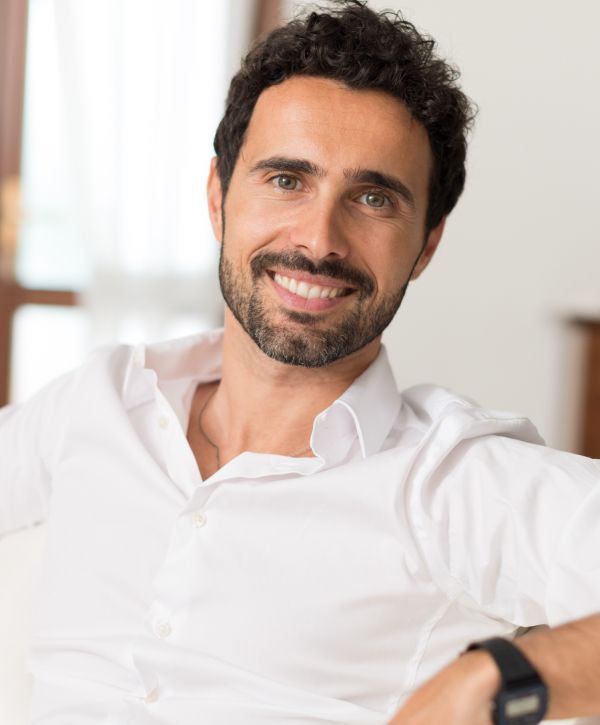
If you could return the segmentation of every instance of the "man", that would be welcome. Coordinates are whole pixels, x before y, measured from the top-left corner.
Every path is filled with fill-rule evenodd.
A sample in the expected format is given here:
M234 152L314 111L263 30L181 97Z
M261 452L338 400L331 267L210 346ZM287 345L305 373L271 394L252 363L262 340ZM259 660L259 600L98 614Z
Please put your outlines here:
M315 13L277 30L251 51L231 86L208 183L210 218L221 246L220 281L226 304L224 331L153 346L120 346L98 351L81 369L56 381L26 405L0 413L2 531L49 517L49 543L40 627L30 660L35 679L33 722L39 725L74 723L195 723L255 725L266 723L446 724L537 723L544 713L553 718L600 713L600 593L598 528L600 464L544 447L529 421L485 410L440 388L425 385L398 395L380 339L409 285L428 265L464 184L465 137L472 113L448 66L433 55L433 44L400 18L376 14L357 2L346 2L335 11ZM509 643L516 629L538 624L557 625ZM478 648L460 656L470 642Z

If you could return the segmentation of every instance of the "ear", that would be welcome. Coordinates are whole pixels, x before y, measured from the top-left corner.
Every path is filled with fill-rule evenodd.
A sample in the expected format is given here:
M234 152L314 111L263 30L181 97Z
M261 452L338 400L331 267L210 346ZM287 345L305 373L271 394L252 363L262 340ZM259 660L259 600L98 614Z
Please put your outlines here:
M417 279L428 265L438 247L441 240L446 221L446 217L443 217L440 223L435 228L430 231L425 244L413 269L411 276L411 281Z
M207 198L209 215L214 235L218 242L221 243L223 234L222 223L222 208L223 198L221 182L217 170L216 163L217 159L214 156L211 160L209 173L207 183Z

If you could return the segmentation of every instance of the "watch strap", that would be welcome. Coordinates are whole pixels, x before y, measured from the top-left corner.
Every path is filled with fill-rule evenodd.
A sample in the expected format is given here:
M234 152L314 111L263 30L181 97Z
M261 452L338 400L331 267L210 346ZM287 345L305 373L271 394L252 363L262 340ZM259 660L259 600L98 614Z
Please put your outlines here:
M548 688L535 668L519 648L508 640L501 638L494 638L471 644L465 652L483 648L492 656L498 668L501 678L501 684L495 697L492 717L494 725L534 725L542 720L547 710L548 702Z
M497 664L501 676L503 689L515 684L544 683L538 672L520 649L507 639L497 637L468 645L467 651L483 649L489 652Z

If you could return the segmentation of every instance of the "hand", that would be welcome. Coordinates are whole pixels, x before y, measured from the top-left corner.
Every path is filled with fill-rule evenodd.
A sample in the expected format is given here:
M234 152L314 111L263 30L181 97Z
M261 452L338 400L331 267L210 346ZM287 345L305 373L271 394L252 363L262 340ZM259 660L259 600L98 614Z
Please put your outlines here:
M492 725L491 712L492 701L500 686L500 675L497 667L490 655L484 651L473 651L460 657L442 670L413 693L390 722L389 725Z

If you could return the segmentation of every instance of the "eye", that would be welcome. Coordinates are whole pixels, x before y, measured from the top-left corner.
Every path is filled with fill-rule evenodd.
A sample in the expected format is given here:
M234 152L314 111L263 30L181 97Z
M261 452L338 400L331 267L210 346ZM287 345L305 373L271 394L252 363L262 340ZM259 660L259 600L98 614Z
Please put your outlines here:
M371 190L360 195L359 200L363 200L363 203L372 208L382 208L393 204L387 195L377 190Z
M299 179L293 176L285 174L279 174L271 179L279 189L286 191L294 191L299 189L300 183Z

